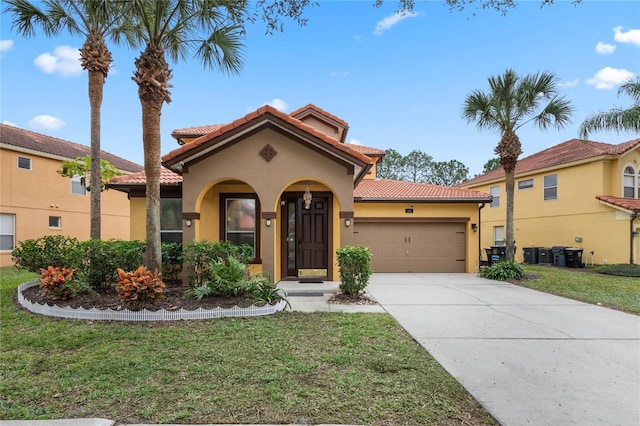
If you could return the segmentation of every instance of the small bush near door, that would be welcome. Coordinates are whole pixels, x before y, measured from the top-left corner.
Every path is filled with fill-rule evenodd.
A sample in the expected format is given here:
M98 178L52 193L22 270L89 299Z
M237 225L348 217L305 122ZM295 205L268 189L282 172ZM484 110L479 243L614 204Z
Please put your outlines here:
M518 280L522 279L526 277L526 273L520 264L512 261L501 261L494 264L489 267L481 269L479 275L486 278L495 280L504 281L511 279Z
M340 289L343 294L356 296L364 291L369 282L371 274L371 254L367 246L347 246L337 250L337 254L340 277Z

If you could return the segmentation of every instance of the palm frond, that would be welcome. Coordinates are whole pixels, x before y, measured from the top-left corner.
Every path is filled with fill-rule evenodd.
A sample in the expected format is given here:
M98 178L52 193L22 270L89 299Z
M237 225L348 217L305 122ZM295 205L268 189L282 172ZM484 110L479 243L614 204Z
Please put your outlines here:
M640 104L627 109L615 108L609 111L594 114L588 117L581 125L579 129L579 135L581 139L587 139L590 133L602 131L614 131L618 133L627 131L636 133L640 135Z

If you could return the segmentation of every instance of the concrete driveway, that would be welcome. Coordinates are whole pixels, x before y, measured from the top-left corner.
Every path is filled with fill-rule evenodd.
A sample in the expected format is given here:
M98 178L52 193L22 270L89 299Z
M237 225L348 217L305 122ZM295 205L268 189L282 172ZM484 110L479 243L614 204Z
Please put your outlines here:
M389 313L503 425L640 425L640 317L531 290L514 285L484 279L471 274L379 274L372 275L368 291Z

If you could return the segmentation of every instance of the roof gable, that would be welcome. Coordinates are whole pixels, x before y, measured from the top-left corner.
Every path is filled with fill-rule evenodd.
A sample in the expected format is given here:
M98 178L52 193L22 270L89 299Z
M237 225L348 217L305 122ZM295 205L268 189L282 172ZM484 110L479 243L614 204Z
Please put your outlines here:
M324 152L338 161L356 166L361 172L354 174L354 179L358 179L365 174L370 166L371 159L362 153L348 145L328 136L324 133L270 106L264 106L231 123L222 126L205 135L201 136L163 156L162 160L165 166L179 173L181 172L183 165L187 165L191 162L197 161L205 156L222 149L252 133L267 127L270 127L300 140L316 149Z
M603 156L608 155L621 155L639 146L640 146L640 139L636 139L616 145L591 141L586 141L578 139L571 139L522 159L518 160L516 167L515 174L518 175L548 168L560 166ZM504 170L502 167L462 183L460 186L472 186L495 180L504 179Z
M92 154L89 146L82 145L53 137L4 124L0 124L0 144L4 144L22 149L71 160L80 157ZM101 158L107 161L120 170L131 172L137 172L143 170L142 166L130 161L112 154L105 151L101 150Z

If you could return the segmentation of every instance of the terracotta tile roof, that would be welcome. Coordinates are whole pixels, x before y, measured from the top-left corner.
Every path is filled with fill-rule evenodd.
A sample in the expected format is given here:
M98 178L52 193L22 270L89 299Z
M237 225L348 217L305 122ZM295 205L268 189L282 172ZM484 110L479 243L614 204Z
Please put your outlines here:
M550 167L558 166L604 155L620 155L636 147L640 146L640 139L636 139L616 145L590 141L585 141L577 139L571 139L522 159L517 162L516 169L516 175L534 171ZM469 186L504 178L504 171L501 167L490 172L462 183L460 186Z
M631 211L636 210L640 210L640 199L634 199L617 197L604 195L599 195L595 198L612 205Z
M225 125L223 124L210 124L212 125L207 125L178 129L173 130L171 134L175 139L186 137L199 137L206 134L213 132L219 129Z
M490 202L492 198L491 195L478 191L463 189L455 187L448 187L428 184L403 181L382 179L370 180L365 179L358 184L354 191L354 199L364 201L369 200L373 201L408 200L425 201L427 200L437 202L445 201L466 202Z
M109 186L135 186L139 185L142 186L146 185L146 175L144 171L115 177L109 181ZM182 176L170 170L163 167L161 170L160 185L180 185L183 180Z
M347 122L336 116L312 104L307 105L302 107L296 110L289 114L291 117L295 118L303 113L307 111L314 111L318 113L327 117L343 126L343 127L348 128L349 126Z
M356 150L352 148L353 145L344 144L320 131L288 115L277 110L276 108L266 105L251 113L230 123L223 126L212 132L197 138L191 142L180 147L170 152L162 157L162 161L170 167L176 160L206 144L213 139L218 137L222 137L227 133L238 128L247 123L261 118L270 116L282 120L291 125L309 134L333 147L364 163L369 164L370 158Z
M368 156L384 156L385 154L385 150L380 149L356 144L348 144L349 147Z
M35 151L68 159L73 159L90 155L90 147L34 132L4 124L0 124L0 143L13 146L24 149ZM102 150L101 152L102 158L106 160L119 169L124 171L133 172L143 170L143 167L135 163Z

